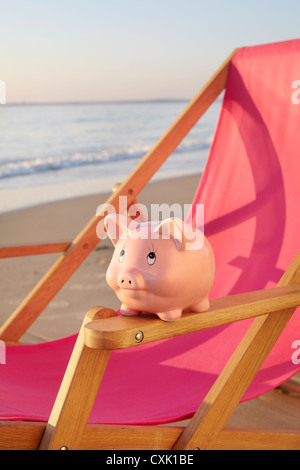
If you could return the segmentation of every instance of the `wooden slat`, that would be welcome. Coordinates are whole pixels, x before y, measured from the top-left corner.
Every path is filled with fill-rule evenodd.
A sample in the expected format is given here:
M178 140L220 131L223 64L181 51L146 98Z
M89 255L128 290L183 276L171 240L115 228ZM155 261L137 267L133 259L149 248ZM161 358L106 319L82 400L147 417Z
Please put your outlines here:
M86 428L78 446L78 450L170 450L185 428L178 426L136 426L114 425L103 425L89 424ZM221 432L213 446L213 450L300 450L300 432L290 431L282 431L231 429L226 429ZM0 424L0 450L37 450L46 427L46 423L36 422L2 422Z
M234 429L225 429L220 433L212 447L212 450L300 450L300 432L288 431L277 431L261 430L257 431L253 430Z
M39 244L31 245L9 246L4 247L0 247L0 258L7 258L14 257L29 256L45 254L56 253L61 253L66 251L70 246L72 242L59 242L55 243Z
M210 449L214 447L217 437L225 426L228 420L278 339L283 330L292 316L295 308L287 308L271 314L261 316L254 321L220 375L217 379L187 427L178 440L173 449ZM282 286L300 282L300 250L278 284Z
M6 346L21 346L26 344L27 343L17 342L10 341L6 341L4 342Z
M79 446L80 450L170 450L186 428L177 426L122 426L88 425L85 431ZM220 433L211 450L300 450L300 432L288 431L276 431L233 429L225 429Z
M79 450L154 450L170 450L182 432L184 428L176 426L128 426L122 425L118 426L104 425L88 425L79 444Z
M182 432L184 428L176 426L139 426L88 424L84 430L77 448L79 450L156 450L170 450ZM47 423L33 422L9 422L2 421L0 424L0 450L36 450L40 448L40 443L46 428Z
M176 322L164 322L155 316L115 317L103 320L98 320L88 323L85 328L85 342L87 346L99 349L119 349L136 346L147 343L197 331L271 313L280 310L300 305L300 283L290 286L285 286L242 294L239 294L212 300L210 309L206 312L198 313L184 313L181 319ZM135 337L138 331L143 331L144 338L141 343L137 343Z
M171 450L173 445L183 432L185 428L177 426L119 426L89 425L86 430L79 446L80 450L117 450ZM211 450L300 450L300 432L288 431L253 430L235 429L225 429L220 433Z
M35 422L27 422L5 421L0 421L0 450L37 450L39 446L41 440L47 423Z
M190 103L176 120L120 186L106 202L119 211L119 196L127 196L128 205L135 201L136 197L168 157L176 148L225 87L232 58L236 51L234 51L214 75ZM5 340L18 341L34 321L59 291L99 242L96 232L97 225L104 217L106 213L104 205L102 210L87 224L74 240L65 254L61 256L24 300L11 316L0 329L0 339Z

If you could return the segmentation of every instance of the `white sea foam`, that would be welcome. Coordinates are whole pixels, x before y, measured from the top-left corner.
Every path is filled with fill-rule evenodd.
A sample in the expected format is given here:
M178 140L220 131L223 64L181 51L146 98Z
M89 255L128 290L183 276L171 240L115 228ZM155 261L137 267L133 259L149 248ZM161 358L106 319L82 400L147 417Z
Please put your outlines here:
M123 162L129 159L139 159L150 150L150 146L145 145L143 146L132 146L125 148L101 150L97 152L76 153L69 155L56 156L52 157L22 159L13 161L5 161L0 164L0 179L2 179L48 172L49 171L56 171L81 166L96 165L104 163ZM208 149L210 144L210 139L191 139L183 142L174 153L178 153L187 151L191 152Z
M67 104L39 105L6 105L1 108L0 144L0 213L20 208L62 199L110 191L116 182L123 181L134 168L138 161L146 154L188 103L170 102ZM217 101L195 126L174 153L162 166L153 179L166 178L201 172L204 166L221 103Z

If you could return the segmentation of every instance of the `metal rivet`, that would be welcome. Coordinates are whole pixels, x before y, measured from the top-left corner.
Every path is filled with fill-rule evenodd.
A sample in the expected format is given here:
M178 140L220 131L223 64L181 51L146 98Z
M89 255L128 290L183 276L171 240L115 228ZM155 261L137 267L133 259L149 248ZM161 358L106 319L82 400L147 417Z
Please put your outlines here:
M135 336L136 343L137 342L139 343L143 341L144 337L144 335L142 331L139 331Z
M197 447L193 450L199 450L200 452L200 448L198 447Z
M133 194L133 190L132 189L128 189L128 193L129 195Z
M84 243L83 245L83 249L88 249L89 247L88 243Z
M62 450L68 450L68 447L67 446L63 446L59 449Z

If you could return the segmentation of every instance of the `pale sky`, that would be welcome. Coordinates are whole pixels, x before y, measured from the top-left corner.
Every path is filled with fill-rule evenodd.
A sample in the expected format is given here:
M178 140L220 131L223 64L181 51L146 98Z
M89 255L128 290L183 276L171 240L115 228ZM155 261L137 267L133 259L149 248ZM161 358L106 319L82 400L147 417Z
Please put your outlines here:
M300 38L300 0L85 0L0 0L0 79L6 83L7 103L30 102L133 100L175 98L191 98L232 51L236 47Z

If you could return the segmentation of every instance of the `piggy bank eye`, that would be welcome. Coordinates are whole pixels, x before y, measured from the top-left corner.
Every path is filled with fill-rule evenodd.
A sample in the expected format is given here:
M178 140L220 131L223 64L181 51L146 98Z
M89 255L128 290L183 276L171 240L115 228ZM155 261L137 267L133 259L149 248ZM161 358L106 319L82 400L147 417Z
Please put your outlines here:
M125 254L125 250L123 249L122 249L119 255L119 262L122 262Z
M151 251L147 256L147 262L149 266L150 264L150 266L154 264L156 260L156 256L155 252Z

